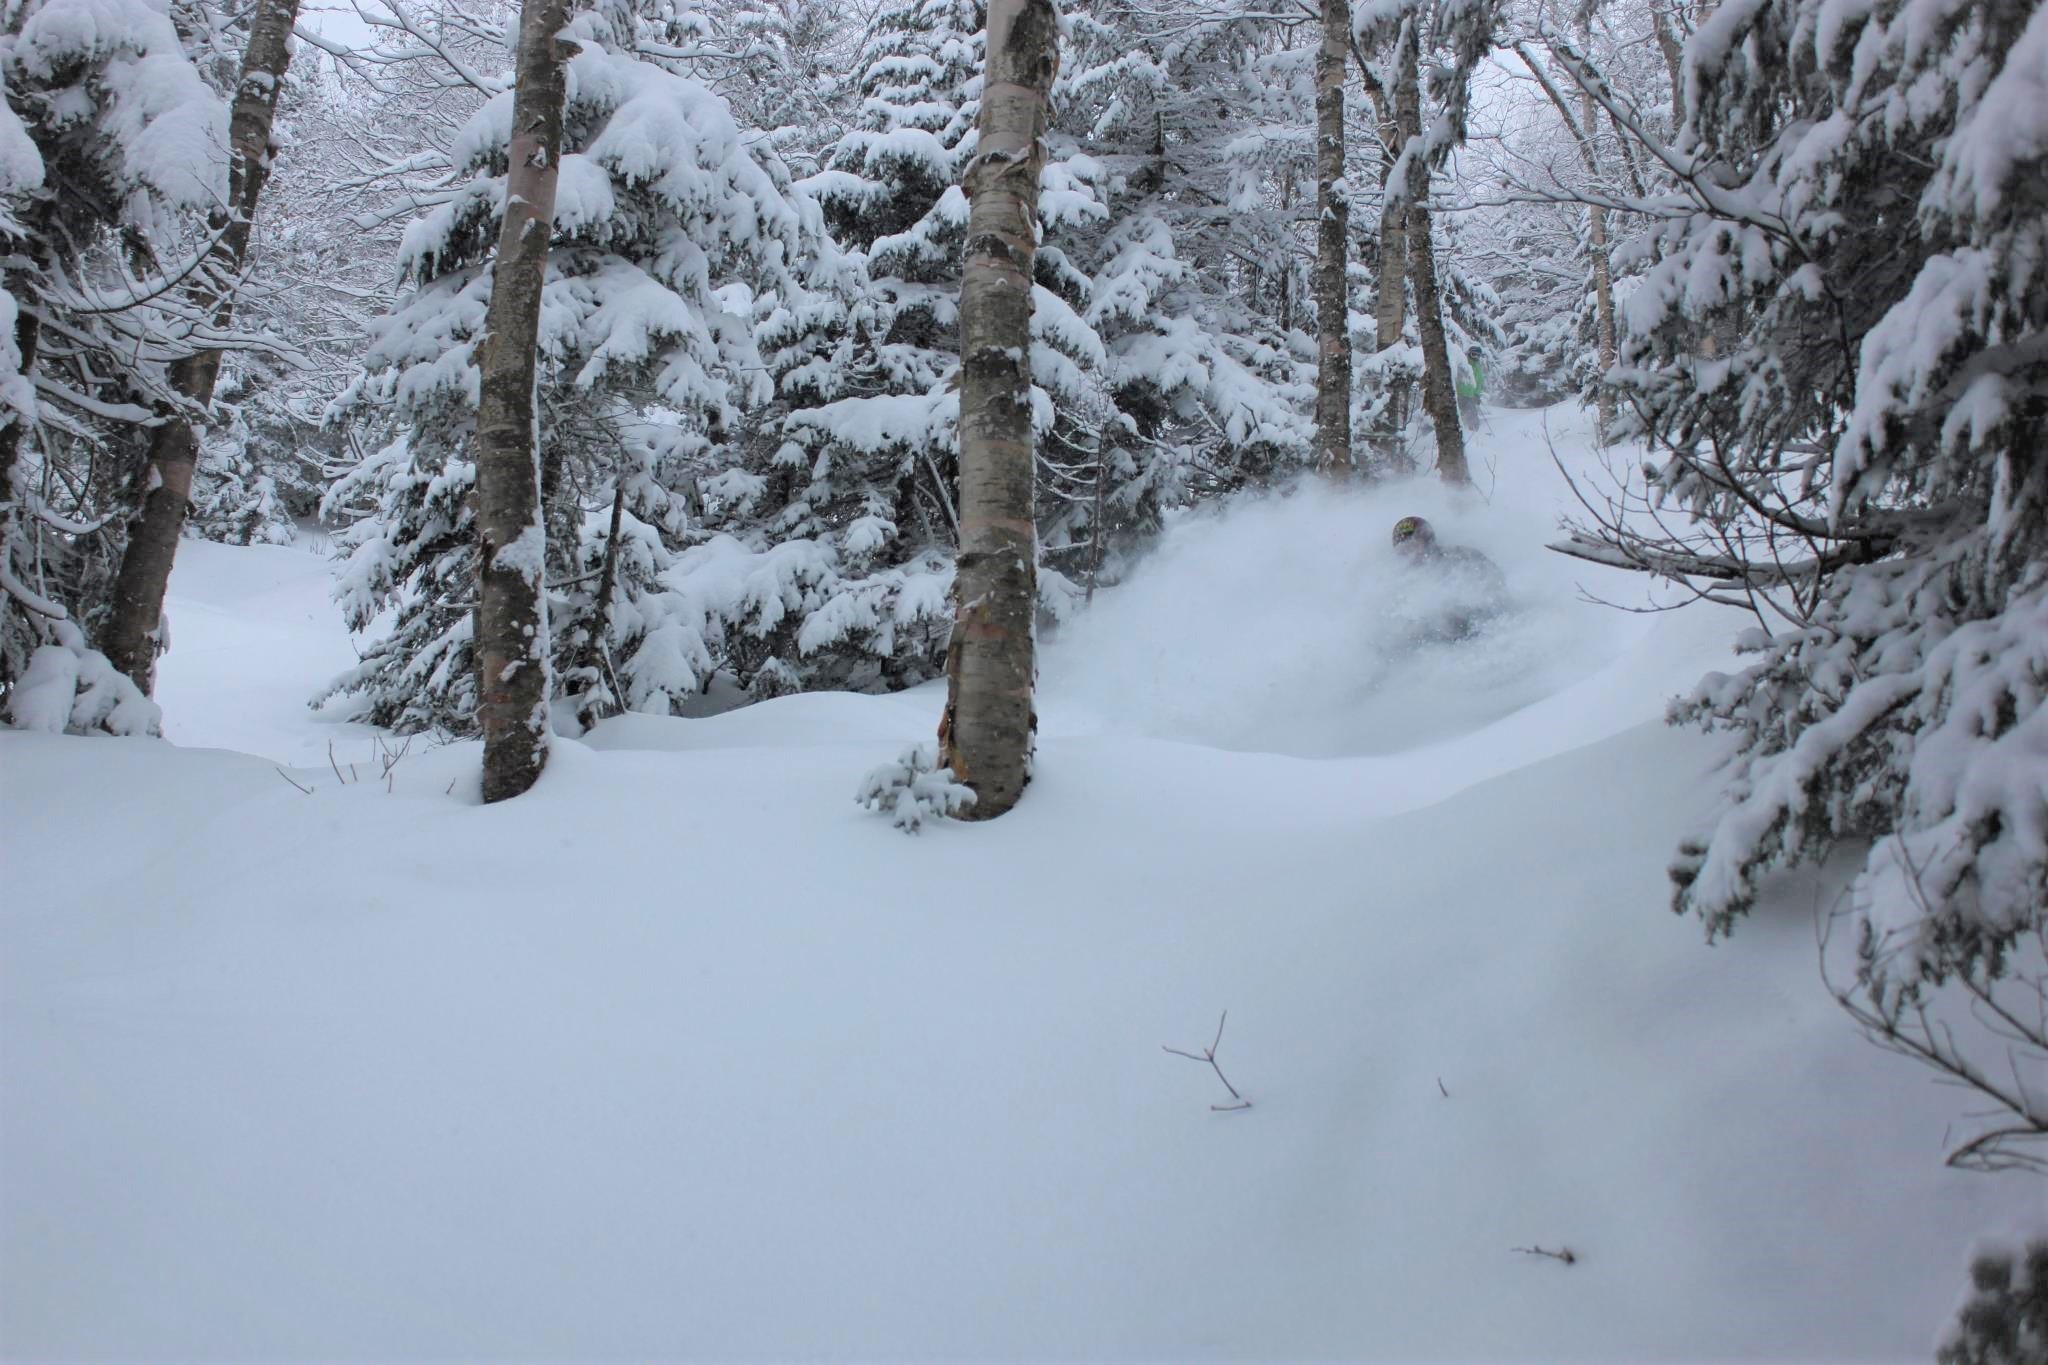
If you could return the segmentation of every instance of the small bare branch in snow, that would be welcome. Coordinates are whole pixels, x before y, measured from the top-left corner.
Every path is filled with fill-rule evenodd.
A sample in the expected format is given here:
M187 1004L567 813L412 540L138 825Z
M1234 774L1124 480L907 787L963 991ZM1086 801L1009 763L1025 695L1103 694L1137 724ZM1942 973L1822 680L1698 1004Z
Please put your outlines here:
M1200 1053L1193 1052L1162 1045L1163 1050L1174 1055L1208 1063L1233 1099L1229 1104L1211 1104L1211 1110L1218 1112L1233 1112L1251 1108L1251 1102L1243 1097L1227 1079L1216 1060L1216 1055L1227 1019L1227 1009L1219 1019L1219 1026L1212 1043Z
M1539 1244L1528 1247L1519 1247L1511 1249L1516 1253L1548 1258L1557 1260L1569 1266L1575 1264L1579 1257L1568 1247L1561 1247L1555 1250L1543 1248Z

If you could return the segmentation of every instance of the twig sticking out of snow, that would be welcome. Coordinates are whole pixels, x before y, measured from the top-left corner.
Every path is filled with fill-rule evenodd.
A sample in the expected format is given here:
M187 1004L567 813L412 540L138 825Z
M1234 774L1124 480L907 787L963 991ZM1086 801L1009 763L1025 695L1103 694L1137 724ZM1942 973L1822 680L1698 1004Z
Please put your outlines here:
M408 735L403 744L395 748L388 744L382 736L373 737L373 756L379 767L378 775L384 782L388 795L395 790L394 769L409 753L413 737ZM345 775L336 755L334 745L331 740L327 746L330 766L342 787L362 780L354 762L349 763Z
M281 777L296 789L305 794L312 795L314 790L300 784L289 776L281 767L274 768Z
M1555 1250L1546 1249L1538 1246L1512 1248L1514 1252L1558 1260L1567 1266L1575 1264L1578 1258L1569 1247L1561 1247Z
M413 737L409 734L402 745L396 749L392 749L381 736L376 739L377 753L388 795L395 790L394 769L409 753Z
M1201 1052L1197 1053L1162 1045L1163 1050L1174 1055L1208 1063L1232 1098L1232 1103L1210 1105L1213 1112L1232 1112L1249 1109L1252 1103L1243 1097L1227 1079L1216 1060L1216 1054L1227 1020L1227 1008L1220 1018L1217 1032L1211 1044Z
M1448 1090L1446 1089L1440 1076L1438 1076L1437 1083L1442 1097L1449 1098Z

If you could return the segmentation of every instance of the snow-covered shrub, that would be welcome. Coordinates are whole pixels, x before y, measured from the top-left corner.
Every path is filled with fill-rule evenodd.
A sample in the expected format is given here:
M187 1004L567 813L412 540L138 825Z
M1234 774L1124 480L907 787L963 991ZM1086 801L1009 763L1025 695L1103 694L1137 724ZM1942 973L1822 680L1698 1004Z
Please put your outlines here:
M49 626L49 642L37 647L7 694L8 720L20 729L53 733L108 733L118 735L153 735L160 732L161 710L99 652L88 647L81 632L70 621L56 620Z
M2039 1365L2048 1359L2048 1239L2031 1241L2022 1252L1996 1251L1981 1253L1971 1264L1972 1290L1958 1310L1936 1353L1937 1365Z
M909 833L918 833L927 819L956 817L972 807L977 797L971 788L957 782L951 769L937 767L937 746L928 740L905 750L896 761L875 767L863 779L854 798L867 811L888 815L897 828Z

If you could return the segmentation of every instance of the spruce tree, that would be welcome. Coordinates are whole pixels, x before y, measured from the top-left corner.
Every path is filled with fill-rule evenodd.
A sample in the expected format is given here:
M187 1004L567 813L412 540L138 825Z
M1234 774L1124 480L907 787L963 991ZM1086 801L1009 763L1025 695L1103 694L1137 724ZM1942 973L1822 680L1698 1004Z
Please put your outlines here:
M782 612L785 593L802 594L800 564L771 588L733 574L676 588L667 580L708 559L731 564L729 549L695 532L689 506L733 494L707 477L709 454L770 391L764 362L753 341L757 294L802 295L797 264L828 258L819 214L772 152L746 138L721 97L662 58L640 55L641 22L621 6L575 16L556 218L540 312L539 445L557 681L586 721L623 708L665 710L710 682L726 632ZM473 512L476 364L503 198L507 93L499 95L463 129L450 153L462 176L444 201L409 227L401 250L416 287L378 327L364 374L343 398L344 409L388 405L404 426L398 438L335 483L329 507L367 504L372 510L345 533L340 599L357 629L394 608L393 623L325 696L350 695L377 724L471 734L476 703L472 616L477 544Z
M1741 749L1721 810L1680 850L1674 902L1720 936L1754 905L1770 872L1850 845L1862 850L1847 902L1855 978L1838 995L1870 1030L1960 1079L2003 1069L2004 1042L1931 1027L1920 1006L1944 987L1977 1002L2048 982L2040 935L2048 890L2048 808L2039 779L2048 650L2048 275L2048 117L2038 92L2048 61L2048 9L2022 4L1837 10L1815 0L1716 10L1685 46L1684 128L1667 142L1567 39L1552 39L1562 65L1647 156L1672 169L1684 212L1667 204L1633 248L1651 261L1622 311L1623 420L1657 449L1645 494L1691 512L1699 530L1655 535L1619 516L1577 529L1567 551L1690 581L1758 612L1747 668L1708 678L1674 716L1734 735ZM1961 1143L1951 1160L1990 1166L2021 1160L2048 1127L2033 1100L2011 1096L2008 1116Z

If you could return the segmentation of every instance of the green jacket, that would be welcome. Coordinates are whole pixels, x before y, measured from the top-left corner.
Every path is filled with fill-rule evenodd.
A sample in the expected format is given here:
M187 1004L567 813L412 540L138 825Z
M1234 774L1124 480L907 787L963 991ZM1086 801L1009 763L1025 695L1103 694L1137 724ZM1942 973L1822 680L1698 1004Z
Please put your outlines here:
M1484 389L1483 373L1480 362L1475 358L1467 364L1459 365L1459 376L1455 381L1455 390L1458 396L1476 398L1482 396Z

